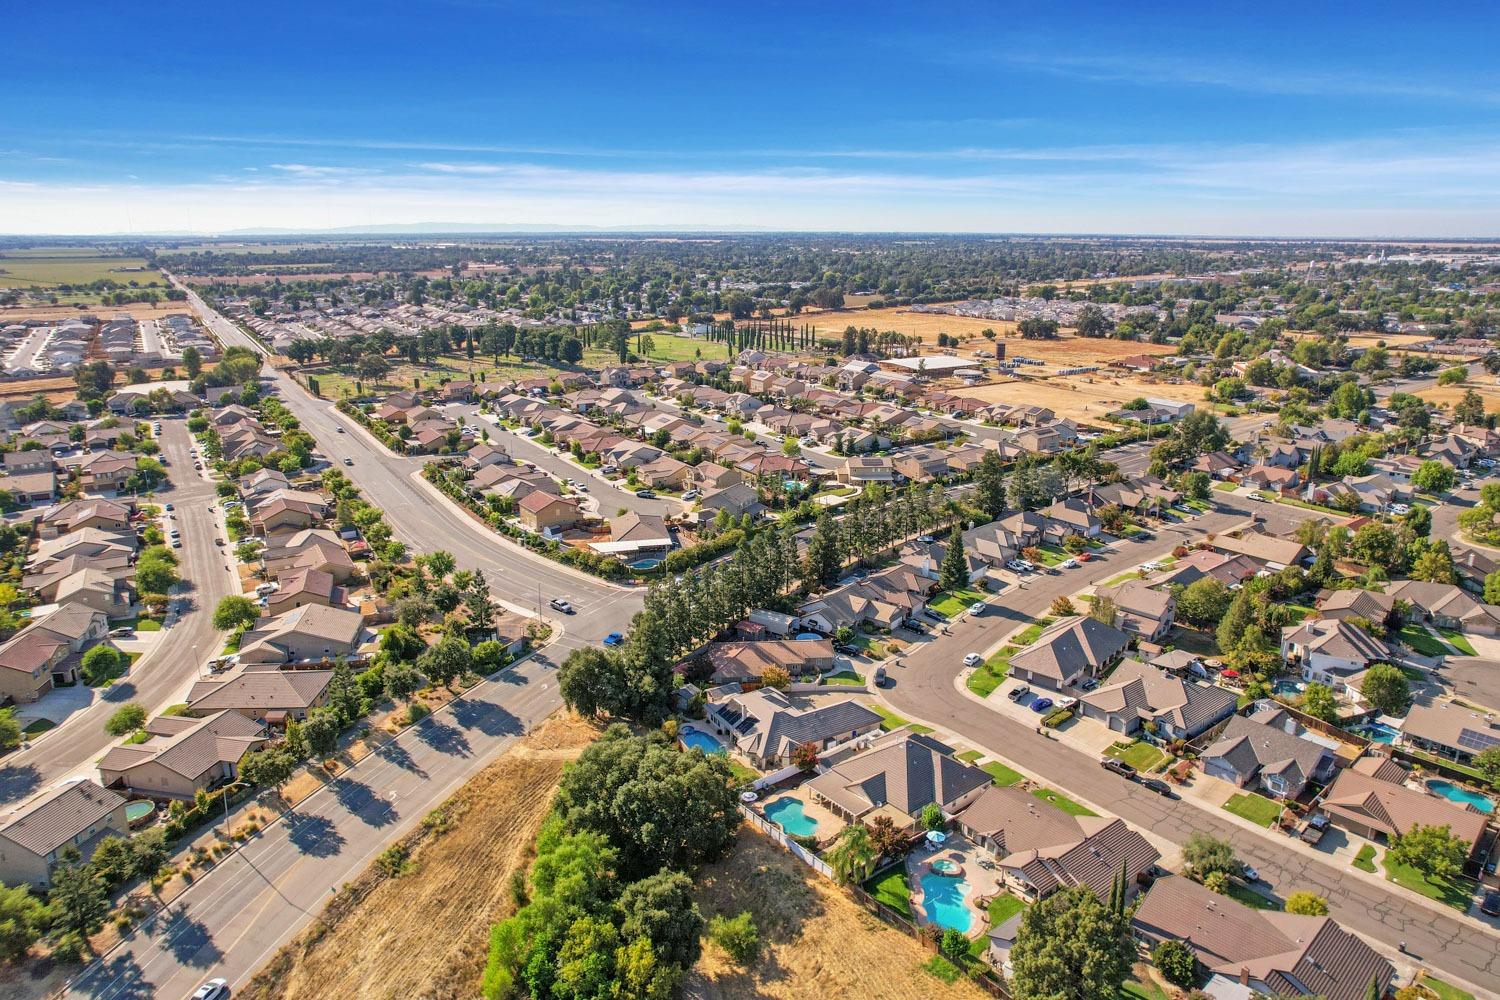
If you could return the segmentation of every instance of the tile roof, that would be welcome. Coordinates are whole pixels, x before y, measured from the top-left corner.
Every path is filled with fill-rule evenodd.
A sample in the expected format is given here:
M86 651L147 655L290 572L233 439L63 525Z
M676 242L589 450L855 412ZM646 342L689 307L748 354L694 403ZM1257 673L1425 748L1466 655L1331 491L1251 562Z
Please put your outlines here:
M154 761L169 770L191 780L196 780L215 766L224 763L236 764L246 753L266 739L262 725L236 712L226 710L199 720L187 720L187 724L167 727L148 727L148 732L158 732L144 743L119 745L111 748L97 763L101 771L126 772L145 763ZM162 733L161 729L175 729L170 733Z
M1130 640L1123 632L1089 617L1073 616L1061 618L1043 630L1034 642L1011 656L1012 666L1061 681L1085 668L1097 669L1124 649Z
M8 839L36 855L45 856L73 840L76 835L98 823L126 801L123 797L90 780L81 780L66 784L24 804L7 816L0 819L0 838Z
M946 805L989 783L990 777L981 770L956 759L951 748L929 737L908 733L899 733L867 750L841 762L808 783L811 788L854 815L860 815L887 804L906 815L913 815L931 802Z
M1337 818L1344 818L1391 835L1408 832L1415 826L1448 826L1452 833L1472 845L1478 841L1486 827L1487 815L1469 807L1461 807L1443 798L1425 793L1353 770L1344 769L1327 790L1322 801L1322 809Z

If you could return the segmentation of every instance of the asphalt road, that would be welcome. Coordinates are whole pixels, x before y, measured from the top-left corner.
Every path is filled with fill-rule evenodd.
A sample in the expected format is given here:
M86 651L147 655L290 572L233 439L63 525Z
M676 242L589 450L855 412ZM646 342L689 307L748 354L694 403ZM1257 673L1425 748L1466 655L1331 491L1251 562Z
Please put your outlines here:
M370 502L384 510L395 534L418 551L448 550L462 567L483 569L497 598L519 606L534 606L554 596L568 596L578 612L557 621L565 633L541 654L487 682L417 726L266 830L231 860L203 876L173 906L173 914L149 923L80 975L68 995L95 998L186 996L202 981L219 976L240 984L277 948L313 919L336 887L360 873L384 846L404 833L464 781L562 704L552 673L570 649L595 644L634 614L641 595L567 570L497 538L411 476L417 464L394 454L280 373L269 373L283 399L332 458L353 457L355 465L343 468ZM190 302L224 343L256 346L235 327L190 294Z
M169 462L170 488L157 494L155 502L172 503L184 546L176 551L187 590L177 603L184 610L173 626L160 633L156 645L136 662L125 677L105 689L101 698L74 714L27 748L8 756L0 774L0 804L16 801L74 774L85 774L98 780L92 764L115 740L104 732L104 722L122 702L137 701L154 713L179 699L182 690L217 648L220 637L211 624L212 610L222 597L232 592L234 578L225 549L213 545L219 530L212 507L214 487L195 470L189 453L190 439L183 417L163 419L162 452Z
M1242 859L1256 867L1279 895L1305 889L1327 897L1333 915L1348 927L1393 948L1405 940L1408 954L1426 965L1473 983L1500 983L1500 951L1494 933L1464 918L1443 916L1412 900L1401 890L1385 890L1345 871L1339 864L1323 862L1279 844L1277 834L1255 834L1190 802L1166 800L1099 767L1095 759L969 698L955 687L966 652L987 650L1018 625L1044 613L1055 596L1077 592L1089 582L1103 580L1142 561L1163 555L1189 534L1220 530L1252 513L1266 517L1269 531L1289 535L1295 523L1315 513L1286 505L1238 504L1230 508L1216 493L1221 511L1198 519L1191 528L1175 527L1159 531L1155 542L1119 544L1120 551L1077 570L1033 578L1024 589L1012 589L991 604L984 615L953 625L949 637L936 633L906 654L900 666L886 666L893 683L883 699L898 713L947 729L1069 792L1100 805L1129 822L1179 844L1199 830L1231 841Z
M189 996L202 981L219 976L241 985L288 938L312 920L343 883L357 875L392 840L404 834L473 774L561 705L553 673L562 656L580 640L569 638L488 682L418 724L271 825L228 860L204 875L168 908L145 923L72 983L66 996L99 1000Z

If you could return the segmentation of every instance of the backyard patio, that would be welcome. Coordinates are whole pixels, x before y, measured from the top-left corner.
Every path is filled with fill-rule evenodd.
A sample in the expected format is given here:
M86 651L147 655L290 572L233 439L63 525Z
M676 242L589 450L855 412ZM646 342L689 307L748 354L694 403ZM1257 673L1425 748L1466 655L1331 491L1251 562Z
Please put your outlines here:
M944 929L954 929L973 937L983 932L988 924L985 903L1002 889L1000 872L988 852L958 835L950 834L942 844L924 842L908 854L905 862L911 891L911 910L920 922L932 924Z

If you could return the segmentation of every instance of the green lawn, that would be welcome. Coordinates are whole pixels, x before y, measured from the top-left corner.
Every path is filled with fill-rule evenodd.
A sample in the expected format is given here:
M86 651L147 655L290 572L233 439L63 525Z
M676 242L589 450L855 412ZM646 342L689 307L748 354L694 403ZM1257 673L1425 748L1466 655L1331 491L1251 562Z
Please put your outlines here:
M864 686L865 682L858 674L850 671L844 671L823 677L822 683L826 685Z
M1008 645L974 670L967 680L968 689L982 697L987 697L1002 683L1008 673L1011 657L1020 647Z
M1216 491L1225 492L1232 492L1238 488L1238 484L1226 481L1215 482L1212 488Z
M911 918L910 899L911 892L904 866L897 865L884 874L866 883L864 888L879 901L907 918Z
M896 715L880 705L872 702L867 706L882 717L881 729L891 731L907 726L909 721Z
M1313 617L1316 613L1316 608L1311 605L1290 602L1286 602L1283 606L1295 611L1300 612L1303 618Z
M1398 639L1420 655L1431 657L1442 656L1449 652L1446 646L1419 625L1408 625L1399 630Z
M1016 784L1023 780L1023 775L1006 765L998 761L993 761L979 766L981 770L991 776L997 786L1007 786Z
M1014 644L1024 646L1034 643L1044 629L1056 620L1051 617L1044 617L1036 620L1015 636L1008 641Z
M886 648L872 637L861 631L857 631L851 641L851 645L855 646L861 654L875 660L885 659L886 654Z
M962 589L960 590L939 592L929 603L929 607L951 619L963 614L971 604L984 601L987 596L984 592L972 589Z
M1099 587L1105 589L1117 586L1128 581L1142 578L1140 572L1132 570L1117 575L1103 582Z
M56 727L56 723L51 720L43 718L39 718L31 722L24 727L22 731L24 735L34 735L45 732Z
M1073 816L1097 816L1093 811L1054 790L1045 788L1037 788L1032 791L1033 796L1048 802Z
M1477 652L1467 638L1460 632L1456 630L1439 628L1438 630L1447 643L1466 656L1476 656Z
M1123 984L1120 994L1120 1000L1172 1000L1169 996L1153 983L1136 980L1132 979Z
M1374 860L1377 851L1374 846L1366 844L1362 846L1352 863L1356 867L1364 871L1372 873L1376 871Z
M1283 808L1272 800L1254 793L1241 793L1231 797L1224 805L1225 809L1264 828L1277 820Z
M968 750L957 754L956 758L965 763L973 764L983 756L982 752L978 750Z
M1044 566L1054 567L1072 556L1063 548L1051 544L1038 547L1038 559Z
M1282 905L1255 890L1231 879L1227 895L1244 905L1254 909L1269 910L1282 910Z
M1209 502L1200 500L1186 500L1183 505L1201 513L1207 512L1211 510L1212 506Z
M1388 853L1381 858L1388 879L1408 889L1465 912L1472 902L1477 886L1473 880L1464 878L1434 881L1427 878L1414 868L1392 860Z
M1169 756L1158 748L1142 741L1134 741L1127 744L1117 744L1106 750L1105 755L1122 761L1142 772L1148 772L1158 770L1168 762Z
M736 787L749 784L762 776L759 772L729 757L728 761Z
M1475 1000L1474 995L1457 987L1426 974L1421 981L1421 985L1430 990L1438 996L1440 1000Z
M998 926L1026 908L1026 903L1018 897L1007 893L996 895L991 901L988 910L988 919L991 927Z

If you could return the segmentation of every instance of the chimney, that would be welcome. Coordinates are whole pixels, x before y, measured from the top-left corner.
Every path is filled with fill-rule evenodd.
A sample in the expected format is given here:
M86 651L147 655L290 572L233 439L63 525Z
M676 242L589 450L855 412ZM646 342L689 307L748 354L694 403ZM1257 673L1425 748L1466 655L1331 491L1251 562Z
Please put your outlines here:
M1248 967L1242 967L1239 974L1239 984L1245 987L1248 987L1250 978Z

